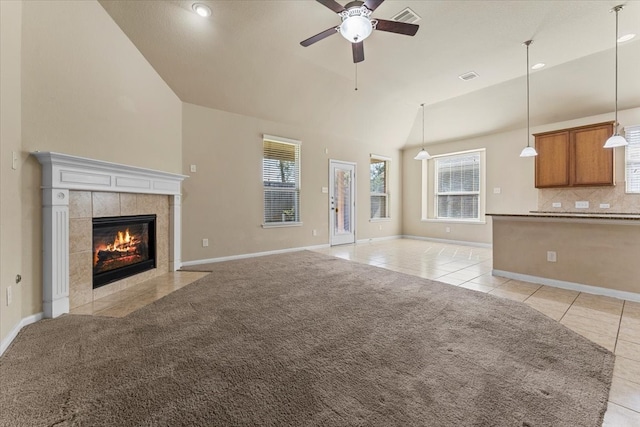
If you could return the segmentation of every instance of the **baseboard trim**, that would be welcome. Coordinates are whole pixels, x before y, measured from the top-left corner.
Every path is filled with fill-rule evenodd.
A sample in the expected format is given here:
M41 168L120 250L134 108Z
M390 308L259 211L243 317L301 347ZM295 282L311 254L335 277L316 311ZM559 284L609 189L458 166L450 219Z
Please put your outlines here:
M640 294L631 292L618 290L571 282L512 272L494 269L492 271L492 275L518 280L540 284L570 290L627 300L629 301L640 302Z
M14 328L0 343L0 356L7 350L20 331L23 327L36 322L44 318L44 314L45 313L41 312L36 314L23 318Z
M464 241L444 239L435 238L409 235L402 235L401 238L411 239L418 240L431 241L439 243L443 243L469 246L485 248L492 248L492 244L488 243L472 242L468 241Z
M309 250L321 249L330 247L329 244L323 244L312 246L291 248L269 251L236 255L221 257L206 259L191 261L183 261L181 264L182 267L186 267L211 263L250 258L265 256L270 255Z

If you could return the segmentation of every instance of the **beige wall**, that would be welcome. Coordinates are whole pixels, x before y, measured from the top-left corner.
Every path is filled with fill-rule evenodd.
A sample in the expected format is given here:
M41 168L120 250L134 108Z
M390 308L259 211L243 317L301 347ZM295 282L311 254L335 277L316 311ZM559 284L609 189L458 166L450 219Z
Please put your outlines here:
M21 318L22 284L15 284L16 274L21 274L21 250L22 246L21 231L21 201L20 194L22 162L19 162L17 170L12 169L12 152L20 155L21 135L21 51L22 3L17 1L0 1L0 160L0 241L0 339L6 336ZM10 285L12 289L12 303L7 305L7 289Z
M497 270L588 285L640 294L637 263L638 254L637 247L640 240L640 224L636 221L597 221L583 222L567 219L548 219L514 220L506 218L494 220L493 267ZM557 263L547 262L547 251L555 251L557 255Z
M534 158L519 158L520 151L526 144L526 129L490 135L465 140L427 145L427 149L431 155L436 155L481 148L486 148L486 213L526 213L539 208L538 198L548 199L550 191L561 192L565 198L577 197L573 189L551 190L537 190L534 186ZM413 160L420 147L403 150L403 159L405 166L402 177L403 181L403 234L416 236L482 243L492 243L491 219L487 218L486 224L471 224L449 223L438 221L421 222L421 162ZM603 114L574 120L533 127L530 133L535 133L606 121L613 119L613 114ZM620 126L640 124L640 107L619 112ZM616 180L619 186L624 187L624 149L616 149L615 157L616 167ZM589 194L588 198L581 200L599 199L600 193L585 189ZM621 198L626 201L624 206L635 203L630 198L637 198L637 195L628 195ZM608 188L605 192L613 198L621 189ZM500 194L494 194L494 188L500 188ZM450 232L445 231L446 226L450 228Z
M399 152L385 148L384 143L355 141L321 135L292 125L271 122L185 103L183 107L183 168L190 178L183 183L183 261L194 261L234 255L324 244L328 244L328 194L322 192L322 187L328 187L329 159L357 162L357 240L397 235L401 232L400 162ZM262 134L273 135L301 141L301 227L262 228ZM391 222L369 223L369 157L371 153L391 157ZM191 164L197 165L197 173L187 172ZM202 247L202 238L209 238L209 247ZM318 233L317 237L312 235L314 228Z
M20 152L20 177L2 182L3 209L11 209L5 202L5 194L18 200L16 220L2 217L3 237L5 227L17 233L22 243L22 252L2 255L2 290L18 271L16 265L21 266L23 282L14 293L14 308L6 314L3 306L1 340L19 323L20 319L42 311L41 268L41 182L40 165L29 153L36 150L58 152L171 172L181 172L182 158L181 102L99 4L94 1L42 1L2 2L2 51L3 107L5 100L5 79L10 80L10 87L22 88L22 94L12 94L8 101L13 109L6 114L17 114L22 103L21 126L11 132L12 143ZM3 108L3 151L5 146L5 112ZM4 61L4 54L11 55L12 62ZM5 52L5 42L11 46L11 51ZM5 67L11 72L5 78Z

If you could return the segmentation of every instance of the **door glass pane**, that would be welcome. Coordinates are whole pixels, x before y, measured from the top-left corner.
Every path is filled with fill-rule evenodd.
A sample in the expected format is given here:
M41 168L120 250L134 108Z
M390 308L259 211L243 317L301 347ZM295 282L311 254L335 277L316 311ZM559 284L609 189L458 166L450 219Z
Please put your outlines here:
M334 234L347 234L351 233L351 208L352 204L351 195L351 171L337 168L335 169L334 184L335 207L334 216Z

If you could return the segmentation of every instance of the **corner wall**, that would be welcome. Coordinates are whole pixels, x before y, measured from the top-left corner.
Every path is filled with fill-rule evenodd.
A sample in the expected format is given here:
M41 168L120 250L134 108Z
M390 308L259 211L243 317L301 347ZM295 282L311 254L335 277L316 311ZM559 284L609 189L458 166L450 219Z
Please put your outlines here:
M2 290L6 288L6 281L15 276L14 265L20 266L23 282L13 293L14 301L7 312L2 308L0 340L4 341L22 320L42 311L42 270L41 180L40 163L28 153L36 150L57 152L176 173L182 172L182 133L181 102L97 1L80 1L2 1L2 101L5 102L5 84L23 89L21 95L11 95L11 114L21 110L19 131L11 130L19 156L19 179L2 180L2 207L9 209L12 203L5 204L5 195L15 194L16 202L10 217L2 216L3 246L5 241L4 227L17 236L23 247L19 251L11 250L1 256ZM21 58L11 50L5 53L5 42L21 47ZM5 137L5 112L3 107L3 150ZM5 61L4 54L12 54L11 61ZM5 74L5 67L10 67L11 73Z

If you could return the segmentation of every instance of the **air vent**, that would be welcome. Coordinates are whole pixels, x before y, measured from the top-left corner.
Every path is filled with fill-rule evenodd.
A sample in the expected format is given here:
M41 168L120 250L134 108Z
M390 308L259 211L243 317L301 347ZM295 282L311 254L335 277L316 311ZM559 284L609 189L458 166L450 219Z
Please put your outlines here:
M413 24L420 20L422 18L416 14L413 10L407 7L403 10L391 18L394 21Z
M477 72L471 71L466 73L465 73L458 76L461 80L467 81L472 80L480 76L476 73Z

